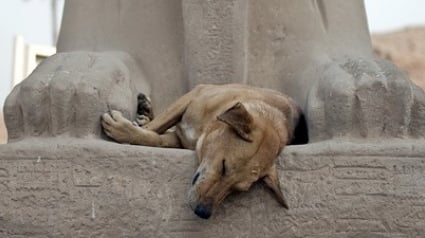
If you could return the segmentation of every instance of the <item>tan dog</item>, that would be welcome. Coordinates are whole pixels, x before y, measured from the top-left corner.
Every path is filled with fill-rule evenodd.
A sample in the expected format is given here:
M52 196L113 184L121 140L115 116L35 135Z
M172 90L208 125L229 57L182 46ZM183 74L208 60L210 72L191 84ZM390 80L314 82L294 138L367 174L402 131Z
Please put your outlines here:
M200 85L190 92L183 96L157 117L142 127L135 126L117 111L104 114L102 124L106 134L119 142L141 145L160 147L171 147L195 149L200 164L193 178L192 186L189 192L189 203L195 214L202 218L209 218L214 207L220 204L228 194L234 190L247 191L256 180L263 179L268 187L274 192L279 203L287 209L287 203L281 191L275 161L281 151L294 137L294 131L298 124L298 130L306 130L305 122L300 110L292 99L274 90L250 87L243 85L232 84L219 86L215 85ZM166 132L172 126L177 126L174 132ZM305 134L300 138L296 138L302 142L306 142Z

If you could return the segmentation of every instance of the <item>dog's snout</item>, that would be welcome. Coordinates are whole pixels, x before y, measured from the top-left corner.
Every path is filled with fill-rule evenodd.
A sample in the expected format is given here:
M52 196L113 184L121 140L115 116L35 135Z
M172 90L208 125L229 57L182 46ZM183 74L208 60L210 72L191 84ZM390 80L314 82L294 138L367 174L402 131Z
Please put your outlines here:
M194 185L198 179L200 175L200 174L198 171L193 178L192 183L192 185Z
M211 215L211 208L208 206L202 204L198 204L195 209L194 212L197 216L204 219L208 219Z

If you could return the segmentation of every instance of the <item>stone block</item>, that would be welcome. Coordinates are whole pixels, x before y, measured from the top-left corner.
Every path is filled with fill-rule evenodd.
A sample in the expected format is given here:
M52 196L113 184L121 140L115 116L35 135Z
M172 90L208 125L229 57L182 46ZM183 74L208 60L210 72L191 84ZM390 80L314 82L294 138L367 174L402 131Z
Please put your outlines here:
M193 151L176 149L163 149L126 145L98 140L61 139L32 139L0 146L0 237L224 237L310 237L314 238L369 237L423 237L425 230L424 208L425 204L425 148L419 145L424 141L400 140L371 143L331 141L299 146L288 146L278 160L281 183L289 203L289 211L280 207L271 194L261 183L257 183L247 192L230 195L209 220L199 219L187 205L186 195L197 163Z

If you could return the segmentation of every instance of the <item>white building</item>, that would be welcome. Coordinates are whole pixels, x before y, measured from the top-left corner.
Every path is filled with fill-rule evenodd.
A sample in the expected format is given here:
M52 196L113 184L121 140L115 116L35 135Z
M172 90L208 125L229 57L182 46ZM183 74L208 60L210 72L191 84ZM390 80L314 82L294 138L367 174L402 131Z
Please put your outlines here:
M64 0L9 0L7 1L2 1L0 9L0 106L0 111L2 111L4 100L11 90L13 85L24 78L29 74L38 62L46 56L54 52L55 39L60 25Z

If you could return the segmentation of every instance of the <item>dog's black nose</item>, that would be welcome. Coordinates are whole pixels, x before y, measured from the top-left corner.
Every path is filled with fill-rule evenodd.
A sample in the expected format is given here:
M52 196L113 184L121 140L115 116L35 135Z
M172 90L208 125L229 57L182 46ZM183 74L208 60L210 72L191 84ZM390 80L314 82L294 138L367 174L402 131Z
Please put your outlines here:
M211 208L202 204L198 204L200 205L197 205L194 211L195 214L201 218L206 219L208 219L211 215Z

